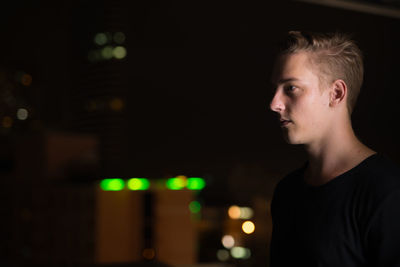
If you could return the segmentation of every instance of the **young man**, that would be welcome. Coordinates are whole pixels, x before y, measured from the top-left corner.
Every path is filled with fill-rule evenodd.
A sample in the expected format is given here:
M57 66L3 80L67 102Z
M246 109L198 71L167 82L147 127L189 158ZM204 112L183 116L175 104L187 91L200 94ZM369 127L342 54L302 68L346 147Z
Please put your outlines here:
M269 108L277 114L284 137L289 144L302 144L308 155L308 161L303 167L291 173L279 182L275 189L272 205L273 230L271 244L271 267L284 266L325 266L345 267L350 266L400 266L400 172L396 165L384 156L370 149L358 140L351 126L351 114L361 87L363 78L363 64L361 52L354 42L342 33L322 34L298 32L289 32L287 39L278 56L272 76L275 92Z

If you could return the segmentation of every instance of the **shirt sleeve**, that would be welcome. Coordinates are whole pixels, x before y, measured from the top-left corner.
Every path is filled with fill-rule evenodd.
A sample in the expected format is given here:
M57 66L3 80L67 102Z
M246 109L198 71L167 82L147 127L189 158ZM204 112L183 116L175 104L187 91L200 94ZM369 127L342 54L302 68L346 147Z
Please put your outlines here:
M367 256L372 264L370 266L384 267L392 267L396 266L400 267L400 190L396 190L385 197L375 211L371 218L370 229L367 236Z

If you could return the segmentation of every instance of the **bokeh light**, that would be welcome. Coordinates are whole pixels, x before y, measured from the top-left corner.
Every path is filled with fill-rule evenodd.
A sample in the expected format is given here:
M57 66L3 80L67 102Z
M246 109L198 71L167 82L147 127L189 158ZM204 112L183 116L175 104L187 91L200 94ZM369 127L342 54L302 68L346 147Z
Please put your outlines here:
M21 80L21 84L25 86L30 86L32 82L32 76L30 74L26 74L26 73L22 75Z
M217 257L219 261L225 261L229 260L230 254L228 253L230 252L224 249L219 249L217 252Z
M95 45L96 44L100 46L105 45L108 41L107 35L104 33L97 33L94 38Z
M242 225L242 229L246 234L250 234L254 232L255 230L255 226L253 222L251 221L245 221Z
M231 250L231 256L236 259L246 259L250 258L251 254L250 250L248 248L240 247L233 247Z
M17 118L20 120L25 120L27 119L29 114L27 110L28 109L23 108L19 108L17 111Z
M252 208L247 207L240 207L240 219L248 219L252 218L254 213Z
M238 206L235 205L231 206L228 210L228 214L231 219L239 219L240 217L240 208Z
M155 250L152 248L147 248L143 250L142 254L143 258L147 259L148 260L154 259L155 257Z
M117 59L122 59L126 57L127 53L127 51L125 47L121 46L116 46L113 50L113 56Z
M121 111L124 107L124 103L122 99L120 98L113 98L110 102L110 108L114 111Z
M122 179L118 178L110 178L108 179L103 179L100 184L100 187L105 191L118 191L122 190L125 186L125 182Z
M142 178L132 178L128 180L127 185L128 189L133 190L145 190L149 189L150 185L150 183L148 179Z
M113 48L110 46L105 46L101 51L101 56L105 59L111 59L113 56Z
M192 177L187 179L187 188L191 190L202 190L205 186L206 185L204 179L196 177Z
M122 32L116 32L113 37L115 43L119 44L123 44L125 41L126 37L124 33Z
M235 244L235 240L234 240L233 236L229 235L224 235L221 240L223 246L228 249L232 248Z
M186 179L185 179L182 177L178 177L174 178L171 178L166 181L166 185L168 189L173 190L179 190L183 189L186 185Z
M197 201L193 201L189 203L189 209L191 212L192 213L199 213L201 210L201 204Z
M5 116L4 118L3 116L2 122L2 126L5 128L11 128L13 124L13 119L11 117L7 116Z

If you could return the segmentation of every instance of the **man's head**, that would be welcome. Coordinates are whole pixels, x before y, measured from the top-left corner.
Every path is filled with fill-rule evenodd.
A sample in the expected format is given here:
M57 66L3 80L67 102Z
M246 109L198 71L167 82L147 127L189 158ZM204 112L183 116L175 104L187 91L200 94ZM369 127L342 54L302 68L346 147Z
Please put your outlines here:
M354 43L344 35L338 34L308 34L297 32L290 32L288 37L277 59L272 77L272 81L275 86L275 94L269 107L279 115L282 129L288 142L294 144L310 144L324 140L333 134L332 127L339 130L349 126L350 122L349 118L361 86L363 73L362 59L360 51Z
M348 89L347 96L347 103L348 113L351 114L355 106L362 84L364 71L362 54L360 50L353 40L347 35L342 33L326 33L326 34L295 31L290 31L281 46L280 56L302 52L308 52L310 63L318 69L321 83L329 84L339 79L343 80L346 84Z

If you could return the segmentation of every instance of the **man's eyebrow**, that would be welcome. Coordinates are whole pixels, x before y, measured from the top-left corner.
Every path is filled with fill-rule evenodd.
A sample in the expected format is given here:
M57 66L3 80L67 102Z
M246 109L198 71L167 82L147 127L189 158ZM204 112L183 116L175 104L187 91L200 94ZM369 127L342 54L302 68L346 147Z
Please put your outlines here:
M289 82L298 81L300 80L296 78L284 78L286 79L282 79L278 80L277 84L281 84Z

